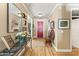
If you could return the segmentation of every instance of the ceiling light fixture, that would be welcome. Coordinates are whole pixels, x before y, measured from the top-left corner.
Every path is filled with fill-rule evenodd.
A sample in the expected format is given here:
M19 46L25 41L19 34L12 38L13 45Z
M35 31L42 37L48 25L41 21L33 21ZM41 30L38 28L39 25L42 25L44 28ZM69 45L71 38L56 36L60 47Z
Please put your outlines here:
M44 15L42 14L44 13L41 12L37 13L38 18L39 17L42 17Z

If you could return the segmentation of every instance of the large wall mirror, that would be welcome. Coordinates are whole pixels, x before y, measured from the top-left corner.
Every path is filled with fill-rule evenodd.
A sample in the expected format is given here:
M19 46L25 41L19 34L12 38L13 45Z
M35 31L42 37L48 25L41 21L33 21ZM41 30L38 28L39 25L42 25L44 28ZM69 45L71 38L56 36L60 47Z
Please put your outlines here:
M7 5L7 32L16 32L21 31L21 17L17 15L22 12L17 8L15 4L10 3L8 4Z

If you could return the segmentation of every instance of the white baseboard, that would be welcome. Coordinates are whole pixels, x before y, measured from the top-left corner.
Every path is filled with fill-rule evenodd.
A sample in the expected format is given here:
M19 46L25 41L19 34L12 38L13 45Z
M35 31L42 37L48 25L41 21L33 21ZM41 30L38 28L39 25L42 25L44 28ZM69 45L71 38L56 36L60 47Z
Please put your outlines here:
M52 45L56 51L57 51L57 50L56 46L52 43Z
M56 51L57 52L72 52L72 49L57 49L55 45L53 43L52 45Z
M56 52L72 52L72 50L70 49L56 49Z

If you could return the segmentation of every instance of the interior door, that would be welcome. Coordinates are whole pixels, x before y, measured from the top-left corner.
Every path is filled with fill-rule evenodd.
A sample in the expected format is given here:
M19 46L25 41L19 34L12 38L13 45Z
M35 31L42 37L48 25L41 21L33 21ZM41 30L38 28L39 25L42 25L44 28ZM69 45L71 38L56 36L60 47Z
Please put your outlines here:
M75 19L71 21L71 32L70 33L71 37L70 37L72 41L72 46L78 48L79 48L79 19Z
M37 37L39 38L43 38L43 21L37 21Z

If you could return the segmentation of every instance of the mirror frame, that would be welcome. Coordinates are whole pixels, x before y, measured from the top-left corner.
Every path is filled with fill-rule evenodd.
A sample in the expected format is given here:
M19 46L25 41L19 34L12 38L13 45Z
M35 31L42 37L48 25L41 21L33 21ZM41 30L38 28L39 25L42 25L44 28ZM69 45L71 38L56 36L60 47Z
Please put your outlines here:
M10 32L9 29L9 25L10 27L9 20L10 22L9 15L9 3L7 3L7 33L12 33L16 31ZM11 3L17 8L18 8L18 10L22 11L15 5L16 4Z

